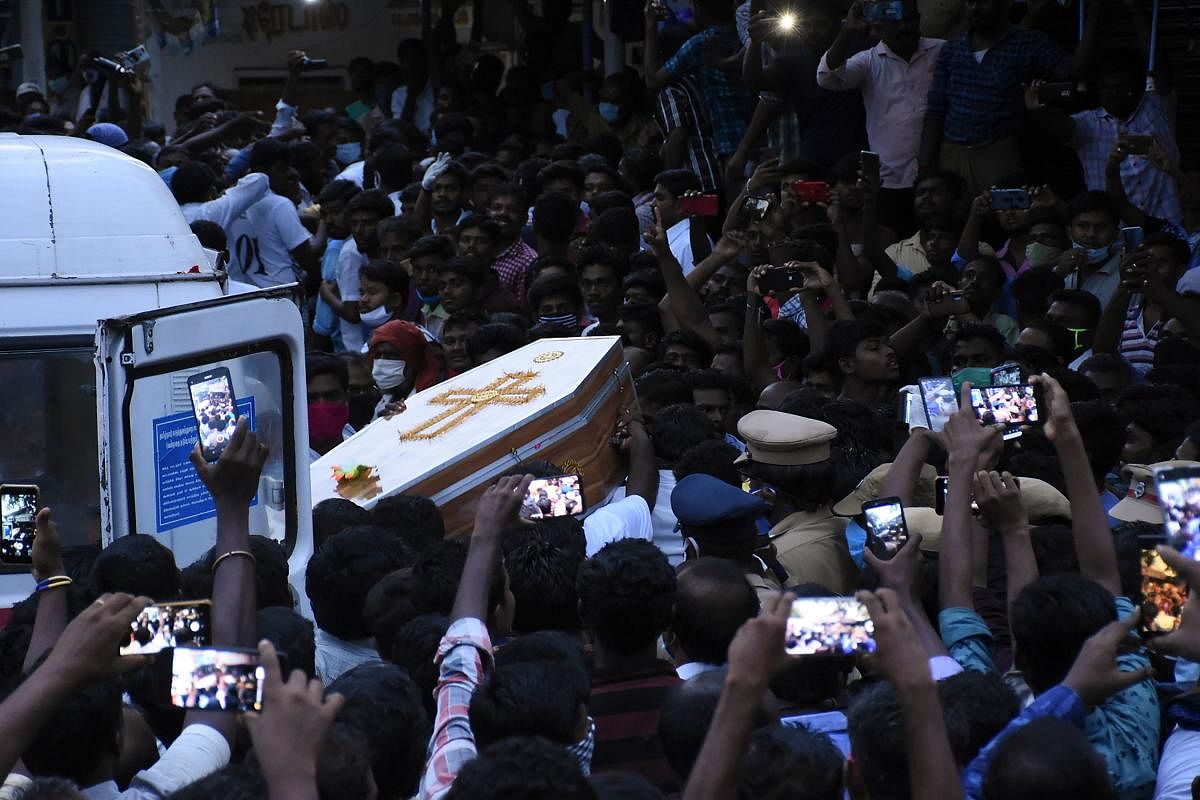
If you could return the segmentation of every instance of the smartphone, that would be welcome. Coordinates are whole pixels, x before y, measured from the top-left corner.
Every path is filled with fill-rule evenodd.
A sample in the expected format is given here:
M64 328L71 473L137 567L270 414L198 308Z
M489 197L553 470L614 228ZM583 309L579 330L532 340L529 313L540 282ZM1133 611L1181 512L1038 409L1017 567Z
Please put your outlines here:
M913 385L902 387L900 391L901 402L899 404L900 418L908 427L910 431L919 428L929 429L930 424L925 410L919 387Z
M9 484L0 486L0 562L7 564L32 564L32 548L36 531L36 518L39 508L39 488L35 485L23 485Z
M714 217L719 214L719 198L714 194L699 194L681 197L680 204L682 212L686 215L691 216Z
M786 628L785 651L791 656L849 656L874 652L876 647L873 622L865 605L858 600L840 597L810 597L793 600Z
M1148 155L1154 140L1153 135L1136 135L1130 134L1122 137L1124 141L1124 149L1127 154L1134 155Z
M118 54L118 60L123 61L128 67L135 67L140 64L150 60L150 55L147 48L143 45L138 45L133 48Z
M864 503L862 509L869 535L868 545L878 558L891 559L908 540L908 532L900 498L896 497L887 497Z
M1154 548L1146 548L1141 550L1142 602L1142 630L1149 635L1159 635L1174 632L1181 624L1183 609L1188 597L1188 588L1185 582L1181 581L1172 567L1165 562Z
M1022 210L1030 208L1031 200L1028 192L1022 188L1010 188L1008 189L990 189L990 196L991 207L993 211L1010 210Z
M208 463L217 461L235 430L237 419L236 400L229 371L226 367L217 367L207 371L190 376L187 381L203 456Z
M864 5L863 10L863 20L869 23L875 23L884 21L897 22L903 20L903 0L886 0L882 2L875 2Z
M174 649L171 661L170 697L172 706L188 709L241 712L261 710L265 670L260 663L257 651L246 649L228 649L179 647Z
M863 175L864 180L868 181L871 185L876 186L880 185L880 171L881 165L879 153L865 150L860 152L860 169Z
M1139 226L1121 227L1121 237L1124 253L1133 253L1141 247L1144 241L1144 229Z
M1022 427L1040 424L1043 420L1038 388L1031 385L1017 385L1015 386L994 386L971 389L971 404L976 417L986 425L1000 424L1004 426L1004 440L1020 437Z
M4 65L23 58L22 46L20 43L0 48L0 65Z
M930 430L937 432L942 431L950 416L958 410L957 395L951 378L943 377L920 378L919 383L923 403Z
M799 288L803 286L805 280L803 270L793 264L777 267L773 267L767 271L760 281L760 290L765 293L773 291L779 294L783 294L794 288Z
M823 181L796 181L791 184L791 190L799 201L812 204L823 203L828 203L830 196L830 187Z
M577 515L586 510L580 474L566 474L558 476L533 480L530 485L520 515L527 519L536 519Z
M1200 560L1200 466L1182 466L1178 467L1162 467L1155 470L1155 477L1160 505L1163 511L1167 543L1187 557L1196 560Z
M932 317L952 316L958 314L966 313L969 309L962 291L956 290L947 294L943 299L936 302L927 304L927 310Z
M1013 363L1009 363L992 368L991 373L991 386L1012 386L1021 385L1022 379L1021 368L1019 364Z
M154 654L170 648L181 647L204 647L211 644L211 600L196 600L152 605L143 609L131 624L128 640L120 649L120 655L145 655Z
M1062 105L1072 101L1075 93L1075 85L1069 82L1060 83L1043 83L1038 90L1038 101L1043 104L1050 105Z
M949 484L949 478L946 476L939 476L935 482L935 512L939 515L944 516L948 494ZM980 508L972 495L970 505L972 513L978 513Z
M756 222L764 219L770 211L771 205L771 201L769 198L749 197L744 201L741 211L741 216L745 219Z

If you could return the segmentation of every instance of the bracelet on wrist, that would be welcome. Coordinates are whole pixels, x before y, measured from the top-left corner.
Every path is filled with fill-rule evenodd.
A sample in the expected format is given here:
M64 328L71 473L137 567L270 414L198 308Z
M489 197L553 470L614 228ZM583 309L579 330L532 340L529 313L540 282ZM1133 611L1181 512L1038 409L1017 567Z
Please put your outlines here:
M35 589L36 593L65 587L73 583L72 579L68 576L64 575L57 575L48 577L37 582Z
M214 575L222 561L228 558L236 556L248 558L251 561L252 565L256 565L256 559L252 552L245 550L231 550L217 557L214 561L212 567L212 572Z

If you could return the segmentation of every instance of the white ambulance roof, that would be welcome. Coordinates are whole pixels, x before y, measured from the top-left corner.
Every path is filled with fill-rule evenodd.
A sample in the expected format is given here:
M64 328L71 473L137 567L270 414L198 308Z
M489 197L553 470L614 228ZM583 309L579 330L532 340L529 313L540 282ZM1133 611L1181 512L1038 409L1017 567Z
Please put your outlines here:
M187 272L196 266L207 274L212 270L197 239L192 234L166 184L155 171L143 163L107 146L80 138L56 136L26 136L0 132L0 279L26 278L55 279L115 277L127 281L143 275L153 282L154 277Z

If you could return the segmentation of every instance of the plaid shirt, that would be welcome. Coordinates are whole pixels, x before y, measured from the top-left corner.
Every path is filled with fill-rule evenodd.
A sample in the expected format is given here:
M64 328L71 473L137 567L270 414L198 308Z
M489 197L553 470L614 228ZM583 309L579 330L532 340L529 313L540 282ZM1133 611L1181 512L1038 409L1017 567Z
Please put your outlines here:
M943 136L949 142L966 145L977 145L1012 136L1019 132L1024 114L1023 85L1036 78L1051 77L1061 80L1069 78L1069 65L1065 57L1044 33L1013 26L977 61L970 43L969 32L946 42L940 52L928 98L926 118L944 121Z
M523 303L525 295L525 286L528 269L538 257L537 252L518 237L516 242L501 253L495 260L492 267L499 277L502 284L507 288Z
M1157 95L1147 92L1132 115L1127 120L1119 120L1101 107L1072 115L1075 125L1073 143L1083 168L1088 190L1105 190L1107 160L1119 136L1125 134L1153 136L1164 147L1172 163L1178 163L1180 156L1165 101ZM1183 218L1173 177L1155 167L1145 156L1130 156L1121 163L1122 182L1129 201L1147 215L1179 224Z
M655 117L665 139L675 130L681 128L687 131L687 167L699 178L703 192L716 192L719 185L720 166L716 156L716 148L707 118L702 110L701 95L693 82L687 78L682 78L658 91L656 100Z
M419 796L423 800L436 800L448 792L459 771L478 754L469 719L469 707L473 694L491 663L492 647L486 625L478 619L464 618L453 622L440 642L436 658L439 664L439 679L435 691L436 715Z
M695 79L709 120L719 156L730 156L737 150L754 109L753 99L740 82L710 63L710 50L722 44L728 45L728 52L735 52L739 46L735 30L728 27L712 27L692 36L663 67L673 80L688 77Z

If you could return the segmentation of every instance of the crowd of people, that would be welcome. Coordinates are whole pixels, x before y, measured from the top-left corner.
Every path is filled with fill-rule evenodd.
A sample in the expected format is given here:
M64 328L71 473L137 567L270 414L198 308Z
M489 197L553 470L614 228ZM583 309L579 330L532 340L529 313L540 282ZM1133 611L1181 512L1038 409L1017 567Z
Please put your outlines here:
M1190 798L1200 769L1200 601L1188 599L1181 622L1164 622L1200 584L1190 517L1166 533L1154 468L1200 463L1200 178L1176 145L1177 96L1168 53L1159 48L1147 90L1152 34L1139 0L1088 2L1078 42L1060 3L978 0L944 3L926 20L913 0L651 2L622 36L641 40L641 62L605 76L577 67L581 31L566 2L511 3L523 35L511 67L481 49L456 45L448 12L425 40L401 41L394 62L357 57L348 66L353 102L342 109L310 107L303 89L309 54L293 51L275 115L232 107L218 86L198 84L163 125L142 118L137 74L48 63L48 90L23 84L0 112L0 131L84 136L143 160L159 172L195 234L233 281L265 288L294 283L306 328L309 444L314 461L378 417L403 414L409 397L543 337L620 336L639 406L615 438L628 476L620 490L585 512L527 492L530 480L560 477L563 465L526 461L485 491L470 537L447 537L439 507L416 494L381 497L370 510L337 498L312 508L315 551L294 598L282 548L248 532L247 509L267 454L241 421L217 461L192 458L217 507L217 546L188 566L152 537L124 531L109 547L60 550L49 511L39 513L32 565L40 586L0 633L0 753L5 797L172 798L843 798ZM211 598L215 646L258 647L266 671L261 712L239 715L156 705L146 663L112 656L147 602ZM849 634L788 631L793 599L833 597L854 617ZM908 539L873 548L862 507L891 496L903 503ZM1007 365L1020 384L974 413L971 392ZM820 641L873 655L785 656ZM1133 34L1130 48L1101 40L1102 23Z

